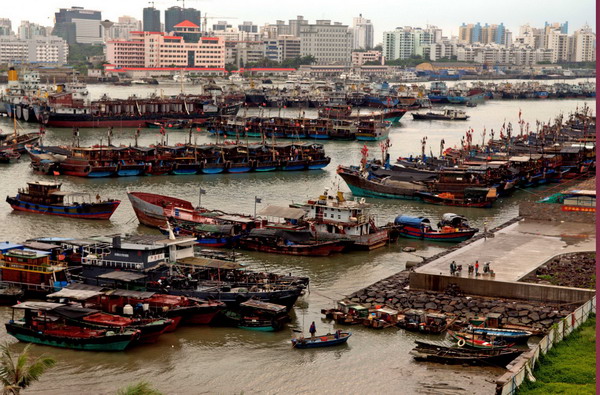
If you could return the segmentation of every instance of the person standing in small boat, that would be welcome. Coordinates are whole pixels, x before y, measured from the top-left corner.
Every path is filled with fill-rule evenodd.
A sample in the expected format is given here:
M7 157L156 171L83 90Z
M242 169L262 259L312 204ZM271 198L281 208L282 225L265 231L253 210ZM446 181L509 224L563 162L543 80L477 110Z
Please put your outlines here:
M316 331L316 326L314 321L313 321L309 329L309 331L311 335L311 339L314 339Z

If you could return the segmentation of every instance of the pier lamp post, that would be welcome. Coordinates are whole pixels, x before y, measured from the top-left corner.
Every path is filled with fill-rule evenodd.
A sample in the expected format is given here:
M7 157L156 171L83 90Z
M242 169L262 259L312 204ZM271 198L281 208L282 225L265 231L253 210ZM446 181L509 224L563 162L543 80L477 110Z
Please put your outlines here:
M256 219L257 212L256 214L257 208L257 203L261 203L262 201L262 199L256 196L255 195L254 204L254 216Z

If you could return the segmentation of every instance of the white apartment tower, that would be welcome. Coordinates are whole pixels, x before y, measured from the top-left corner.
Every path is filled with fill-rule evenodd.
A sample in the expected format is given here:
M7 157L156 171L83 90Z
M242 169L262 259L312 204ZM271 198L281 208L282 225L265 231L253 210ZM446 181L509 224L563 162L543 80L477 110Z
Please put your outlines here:
M374 34L374 29L373 25L370 20L362 17L362 13L357 17L353 18L352 33L353 31L353 44L352 49L369 49L373 48Z
M572 58L571 60L575 62L591 62L596 60L596 35L588 25L585 26L574 32L573 39Z
M403 59L407 59L414 55L418 55L422 56L426 53L425 49L429 50L430 46L433 42L433 34L430 32L419 28L407 27L397 28L393 31L384 32L383 41L383 51L385 59L390 60Z

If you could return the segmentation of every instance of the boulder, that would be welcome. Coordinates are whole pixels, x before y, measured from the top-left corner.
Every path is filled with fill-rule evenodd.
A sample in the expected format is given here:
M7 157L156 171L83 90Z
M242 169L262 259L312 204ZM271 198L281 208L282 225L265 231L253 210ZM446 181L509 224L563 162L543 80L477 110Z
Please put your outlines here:
M540 319L540 315L538 313L534 312L533 311L530 315L529 313L529 318L533 321L539 321Z
M425 308L428 309L436 310L437 308L437 304L432 302L430 302L425 304Z
M442 311L445 312L450 313L448 312L453 312L455 310L454 306L449 305L445 305L442 307Z

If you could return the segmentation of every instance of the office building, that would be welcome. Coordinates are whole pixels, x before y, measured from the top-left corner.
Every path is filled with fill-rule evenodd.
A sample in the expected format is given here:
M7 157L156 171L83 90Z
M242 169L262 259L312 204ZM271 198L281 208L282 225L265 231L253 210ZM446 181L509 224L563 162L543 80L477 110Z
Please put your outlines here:
M70 44L78 43L91 44L101 44L103 41L101 22L101 11L87 10L81 7L73 7L69 9L60 9L55 15L55 22L53 34L63 38Z
M130 40L116 40L107 42L107 61L114 66L119 67L155 68L186 67L225 68L225 43L223 39L218 37L202 37L196 42L186 42L182 36L173 36L158 32L131 32ZM174 26L175 30L181 32L181 27ZM188 30L194 28L190 27L184 27Z
M306 56L310 55L314 57L317 64L338 64L347 65L351 64L351 55L353 40L352 31L348 29L348 25L344 25L338 22L332 24L330 20L317 20L315 24L302 23L305 21L299 19L299 36L301 43L301 56Z

